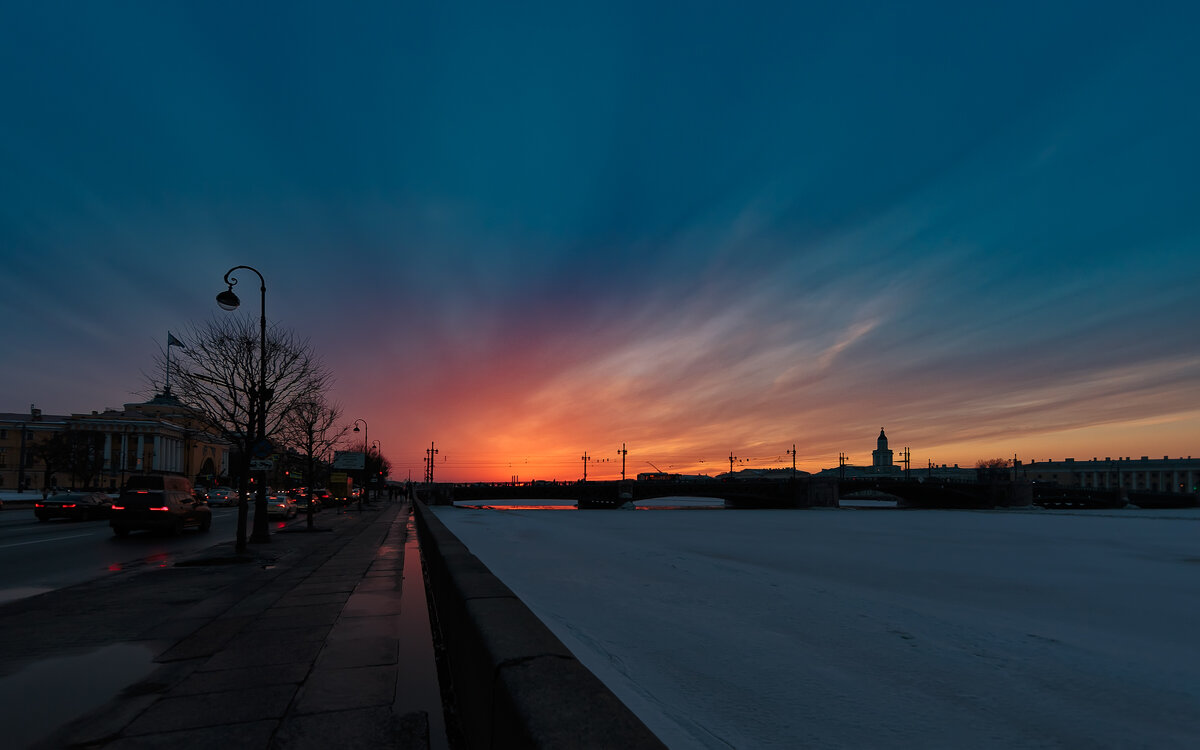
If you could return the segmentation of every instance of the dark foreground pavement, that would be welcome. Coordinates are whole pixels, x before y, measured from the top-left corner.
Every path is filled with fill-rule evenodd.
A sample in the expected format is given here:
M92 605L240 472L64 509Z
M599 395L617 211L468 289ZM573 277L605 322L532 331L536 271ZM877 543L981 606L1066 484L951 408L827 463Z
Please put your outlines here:
M409 506L398 503L337 514L327 510L316 516L317 533L306 533L303 518L274 533L270 544L255 546L239 561L230 543L218 545L187 564L117 572L90 582L0 606L0 730L4 747L157 748L316 748L343 747L440 748L446 744L423 581Z

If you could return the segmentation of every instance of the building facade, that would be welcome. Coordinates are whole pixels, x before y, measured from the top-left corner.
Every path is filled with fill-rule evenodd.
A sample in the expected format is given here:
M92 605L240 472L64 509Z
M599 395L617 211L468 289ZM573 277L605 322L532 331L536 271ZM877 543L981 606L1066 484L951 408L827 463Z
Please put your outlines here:
M1123 457L1077 461L1072 458L1056 461L1034 461L1018 464L1017 473L1029 481L1054 483L1067 487L1098 489L1121 489L1129 491L1194 494L1200 492L1200 459L1164 457L1158 460L1144 456L1138 459Z
M162 394L142 404L126 404L124 409L65 416L44 414L33 406L28 414L0 414L0 489L40 490L44 487L94 488L111 491L119 490L129 475L148 473L175 473L196 481L228 475L230 444L205 429L200 421L170 394Z
M877 442L877 447L872 453L872 467L878 471L889 471L893 466L893 451L888 448L888 440L882 427Z

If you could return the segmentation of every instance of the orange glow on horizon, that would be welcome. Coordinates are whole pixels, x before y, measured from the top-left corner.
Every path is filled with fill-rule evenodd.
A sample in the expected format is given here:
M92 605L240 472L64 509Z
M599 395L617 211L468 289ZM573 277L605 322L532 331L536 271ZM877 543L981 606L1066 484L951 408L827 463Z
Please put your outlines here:
M1079 460L1120 456L1181 458L1199 455L1200 411L1161 419L1141 420L992 438L980 437L941 442L908 439L903 422L886 428L894 463L900 464L903 447L910 448L910 469L917 470L932 464L971 468L981 459L1016 457L1024 463L1073 457ZM573 482L583 478L586 439L577 440L581 447L566 452L556 444L559 434L536 433L527 440L512 430L489 441L471 440L468 448L459 449L446 438L436 441L434 481L503 483L541 481ZM733 471L744 469L791 469L793 441L785 438L773 443L742 438L743 448L699 444L671 436L637 443L626 440L625 477L632 480L640 473L660 471L671 473L716 476L730 471L729 453L734 455ZM837 467L839 453L846 453L848 465L870 465L878 427L864 428L840 450L796 439L796 470L812 473ZM384 436L385 453L393 464L391 479L422 481L425 469L424 454L429 442L405 446ZM590 440L586 477L597 482L621 479L621 440ZM588 431L575 421L561 431L573 428ZM739 441L731 437L729 443L738 446Z

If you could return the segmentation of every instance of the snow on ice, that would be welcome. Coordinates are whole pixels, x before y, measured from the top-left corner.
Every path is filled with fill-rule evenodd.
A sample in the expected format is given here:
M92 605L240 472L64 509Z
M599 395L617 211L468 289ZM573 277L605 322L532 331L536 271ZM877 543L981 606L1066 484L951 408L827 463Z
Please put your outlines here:
M1195 747L1200 734L1200 510L1099 512L854 510L508 511L439 507L436 515L557 634L572 651L672 748Z

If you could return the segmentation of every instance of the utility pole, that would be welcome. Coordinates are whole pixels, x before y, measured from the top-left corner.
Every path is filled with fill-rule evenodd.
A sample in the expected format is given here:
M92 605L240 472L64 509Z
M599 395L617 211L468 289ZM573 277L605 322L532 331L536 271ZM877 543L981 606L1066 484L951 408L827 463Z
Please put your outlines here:
M622 448L618 453L622 458L622 468L621 473L622 481L624 481L626 477L626 456L628 452L626 448L626 444L622 443Z
M585 450L582 457L583 465L583 481L586 482L587 478L587 464L590 459Z
M905 478L906 480L910 478L910 448L906 445L901 453L904 465Z
M845 468L848 457L845 453L839 453L839 471L840 479L843 480L845 479Z
M733 470L734 462L737 458L731 452L729 457L730 467L730 478L733 479Z
M434 442L432 441L429 449L426 449L427 458L426 459L427 464L425 482L432 485L434 476L434 456L438 454L439 451L434 447Z
M786 452L792 456L792 479L795 480L796 476L796 447L794 443L793 444L791 450Z

